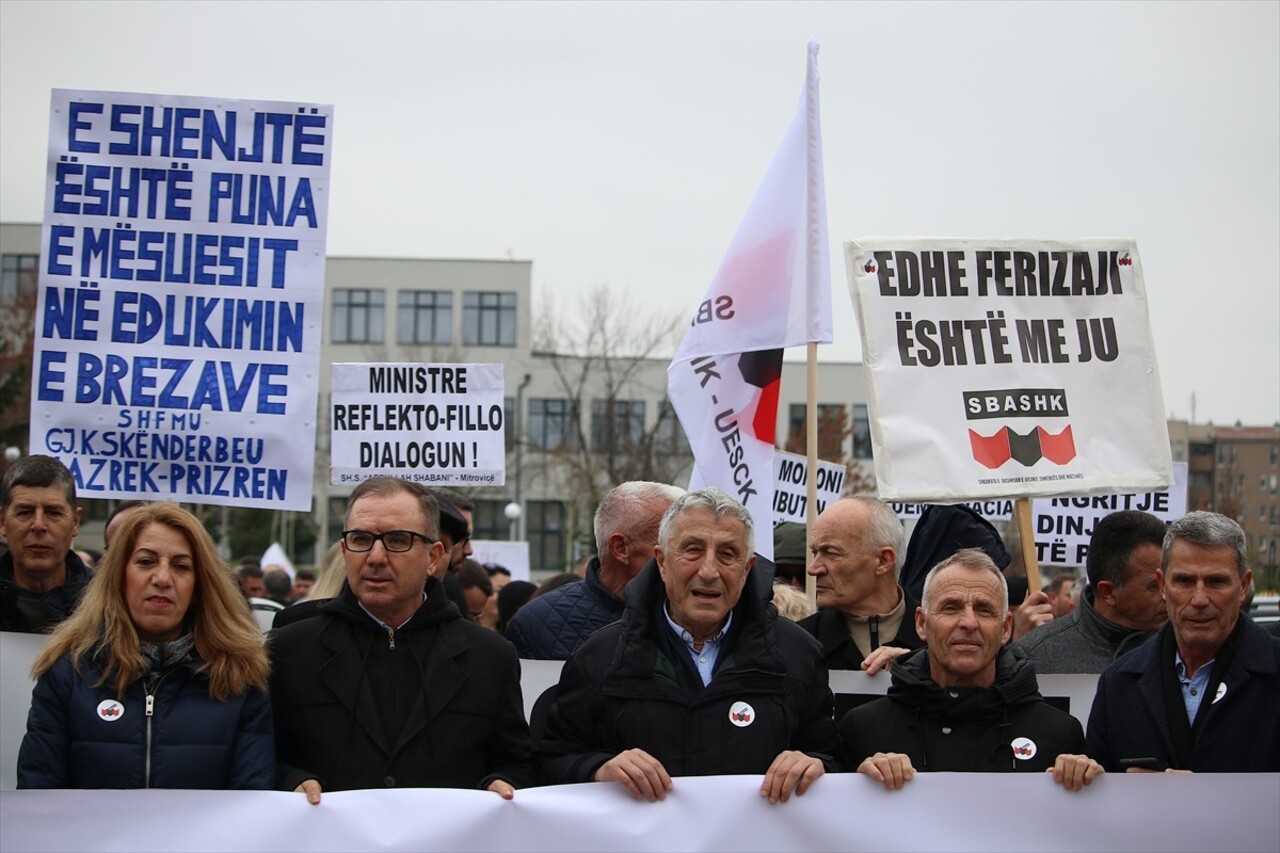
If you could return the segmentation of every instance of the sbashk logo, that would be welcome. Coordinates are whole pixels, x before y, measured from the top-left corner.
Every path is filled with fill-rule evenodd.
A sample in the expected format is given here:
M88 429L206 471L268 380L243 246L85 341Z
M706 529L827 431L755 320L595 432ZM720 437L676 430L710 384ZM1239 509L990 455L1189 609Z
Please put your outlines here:
M1056 433L1041 424L1022 433L1010 426L1001 427L988 435L973 429L968 430L973 458L987 468L996 469L1013 459L1029 468L1044 459L1058 465L1063 465L1075 458L1076 453L1071 425L1059 423ZM1022 388L963 392L966 421L994 419L1062 419L1070 416L1064 389Z
M733 703L729 711L729 719L732 724L737 727L745 727L751 725L755 717L754 709L746 702L740 701Z
M120 718L124 712L124 708L122 704L116 700L108 699L99 703L96 709L97 714L99 718L105 721L111 722Z
M1034 757L1037 751L1037 746L1030 738L1019 737L1012 740L1010 745L1012 749L1015 759L1022 760L1028 760Z

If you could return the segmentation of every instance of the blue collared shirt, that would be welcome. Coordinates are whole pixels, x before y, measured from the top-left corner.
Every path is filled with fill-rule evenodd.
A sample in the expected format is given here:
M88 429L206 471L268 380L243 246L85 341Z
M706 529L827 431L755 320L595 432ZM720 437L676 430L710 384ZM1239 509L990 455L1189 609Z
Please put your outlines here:
M664 615L671 629L684 643L700 676L704 687L710 684L722 646L722 642L732 624L732 610L724 625L716 635L704 642L701 651L695 649L693 636L685 629L672 620L667 603L664 606Z
M1192 677L1188 678L1186 674L1186 667L1179 652L1175 650L1175 665L1181 688L1188 719L1193 725L1205 692L1208 687L1212 672L1214 660L1208 661L1198 669Z

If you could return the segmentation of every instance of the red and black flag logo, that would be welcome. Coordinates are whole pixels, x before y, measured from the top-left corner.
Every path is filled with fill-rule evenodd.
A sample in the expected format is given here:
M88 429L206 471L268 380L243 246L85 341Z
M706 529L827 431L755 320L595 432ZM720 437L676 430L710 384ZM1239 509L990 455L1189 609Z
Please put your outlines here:
M987 468L996 469L1012 459L1029 468L1044 459L1058 465L1067 464L1076 454L1071 424L1064 424L1055 432L1040 424L1024 433L1006 425L987 435L969 428L969 436L974 459ZM1064 389L1003 389L986 391L963 392L967 419L974 420L1017 418L1062 419L1069 416Z

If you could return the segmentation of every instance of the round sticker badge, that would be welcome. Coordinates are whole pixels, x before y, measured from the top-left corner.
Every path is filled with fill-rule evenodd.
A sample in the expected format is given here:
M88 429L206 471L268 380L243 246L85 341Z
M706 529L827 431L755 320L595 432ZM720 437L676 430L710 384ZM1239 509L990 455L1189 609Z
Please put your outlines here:
M745 727L751 725L755 719L755 712L751 705L742 701L738 701L733 704L729 711L729 720L734 726L741 727Z
M1215 704L1225 696L1227 692L1227 687L1225 683L1219 683L1215 696L1211 704Z
M124 712L124 707L119 701L112 699L108 699L99 703L96 710L98 717L105 721L112 722L121 718Z
M1011 744L1015 758L1019 760L1028 760L1032 758L1036 755L1037 749L1036 744L1028 738L1020 737L1014 739Z

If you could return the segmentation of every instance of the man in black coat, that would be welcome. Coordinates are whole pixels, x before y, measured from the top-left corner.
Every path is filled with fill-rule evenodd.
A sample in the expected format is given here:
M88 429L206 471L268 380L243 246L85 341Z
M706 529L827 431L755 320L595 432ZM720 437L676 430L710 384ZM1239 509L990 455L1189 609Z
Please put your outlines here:
M1074 791L1088 784L1104 769L1082 753L1085 741L1079 721L1046 703L1039 694L1033 667L1022 654L1002 647L1011 639L1012 623L1005 580L992 560L979 549L963 549L928 572L923 589L923 603L914 616L918 633L928 645L895 664L888 696L849 711L840 723L844 763L892 790L900 789L918 771L1025 772L1053 771L1054 780Z
M808 573L816 577L818 612L798 623L822 643L824 659L829 669L861 669L871 674L889 668L895 658L924 644L915 631L914 618L917 601L897 582L906 538L900 521L890 505L870 497L848 497L827 505L814 524Z
M8 545L8 551L0 556L0 631L48 633L71 614L92 577L91 573L71 547L79 528L81 510L77 503L75 482L71 473L60 460L46 455L29 455L15 462L6 473L0 488L0 520Z
M750 515L740 503L716 488L688 493L674 502L661 521L655 559L626 587L623 619L594 633L566 663L538 750L540 784L604 781L621 783L635 798L660 801L672 787L672 775L764 774L760 793L773 804L803 792L831 766L836 745L828 673L816 642L790 621L780 619L770 602L770 573L754 572L754 538Z
M1239 610L1253 579L1247 567L1246 535L1234 520L1212 512L1193 512L1174 522L1166 532L1157 577L1169 620L1152 638L1108 667L1100 677L1088 723L1088 750L1109 770L1221 772L1280 772L1280 640L1270 636Z
M519 663L512 646L496 634L462 619L430 570L449 557L439 540L437 503L429 492L417 484L392 478L374 478L357 485L348 502L343 539L348 581L339 597L318 604L313 615L278 630L273 636L271 693L277 733L278 781L282 789L304 791L312 803L319 803L321 791L390 787L437 787L486 788L510 800L515 788L531 784L530 748L520 689Z

